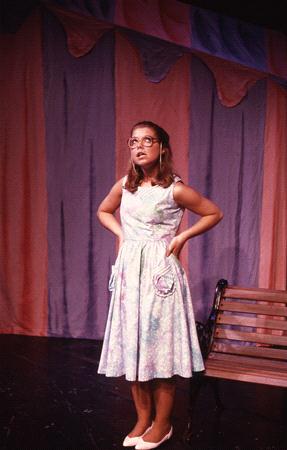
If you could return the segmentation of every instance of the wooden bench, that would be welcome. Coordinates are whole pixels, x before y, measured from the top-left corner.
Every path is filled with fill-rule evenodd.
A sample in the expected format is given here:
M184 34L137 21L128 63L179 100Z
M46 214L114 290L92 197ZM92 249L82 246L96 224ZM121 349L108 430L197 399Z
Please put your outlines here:
M208 380L222 379L276 386L287 387L287 291L229 286L226 280L219 280L216 287L213 307L208 320L205 326L197 322L199 338L205 362L205 371L200 375L194 376L191 382L190 409L190 416L186 436L191 436L191 413L194 407L194 402L203 381ZM215 384L214 384L217 406L222 407Z

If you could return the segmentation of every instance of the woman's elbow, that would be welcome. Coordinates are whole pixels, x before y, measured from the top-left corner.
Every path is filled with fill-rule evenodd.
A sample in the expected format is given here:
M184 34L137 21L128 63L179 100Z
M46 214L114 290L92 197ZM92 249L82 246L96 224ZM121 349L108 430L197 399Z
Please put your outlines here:
M101 223L103 219L104 220L108 217L112 216L113 214L112 212L108 211L101 207L100 206L97 210L96 215L99 221L100 219Z
M99 220L100 220L102 213L103 212L101 208L99 207L97 210L96 215Z
M223 219L224 215L222 211L219 209L218 208L217 217L219 223L222 219Z

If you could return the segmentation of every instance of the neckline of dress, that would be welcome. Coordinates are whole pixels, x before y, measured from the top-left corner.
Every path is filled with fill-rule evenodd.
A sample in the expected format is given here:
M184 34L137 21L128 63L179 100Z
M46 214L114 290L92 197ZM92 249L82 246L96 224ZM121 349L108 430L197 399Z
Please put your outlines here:
M147 185L141 186L141 185L137 187L139 188L150 188L159 187L159 185Z

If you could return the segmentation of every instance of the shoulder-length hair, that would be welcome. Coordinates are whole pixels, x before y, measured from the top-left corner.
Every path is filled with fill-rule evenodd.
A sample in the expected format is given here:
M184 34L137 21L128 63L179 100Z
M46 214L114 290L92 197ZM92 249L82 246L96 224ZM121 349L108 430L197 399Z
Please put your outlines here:
M163 150L159 159L158 164L158 172L156 176L152 181L152 185L157 185L161 186L165 188L169 187L172 183L174 179L172 156L172 151L170 146L169 137L168 133L162 128L158 125L150 121L142 121L137 123L132 127L131 131L131 135L136 128L140 128L147 127L153 129L160 144ZM144 178L144 174L140 166L136 165L130 160L125 188L132 193L136 191L140 185Z

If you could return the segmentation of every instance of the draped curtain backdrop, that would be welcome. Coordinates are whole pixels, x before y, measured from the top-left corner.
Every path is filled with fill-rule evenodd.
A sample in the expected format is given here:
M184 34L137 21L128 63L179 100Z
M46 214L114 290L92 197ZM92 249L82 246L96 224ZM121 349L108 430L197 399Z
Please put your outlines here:
M197 320L206 320L212 302L215 285L218 278L225 278L232 284L286 289L286 231L287 97L286 90L287 68L286 40L284 36L189 6L177 1L125 0L102 2L94 0L69 2L61 0L28 12L20 24L8 24L0 37L0 148L1 166L0 189L0 333L102 339L109 303L108 282L111 266L116 256L117 244L111 233L101 227L96 218L97 206L117 179L125 175L129 157L126 140L134 123L141 120L154 120L169 132L174 155L175 170L185 182L216 202L224 212L224 220L211 231L190 241L180 256L188 274ZM197 219L194 214L185 212L182 227L186 227Z

